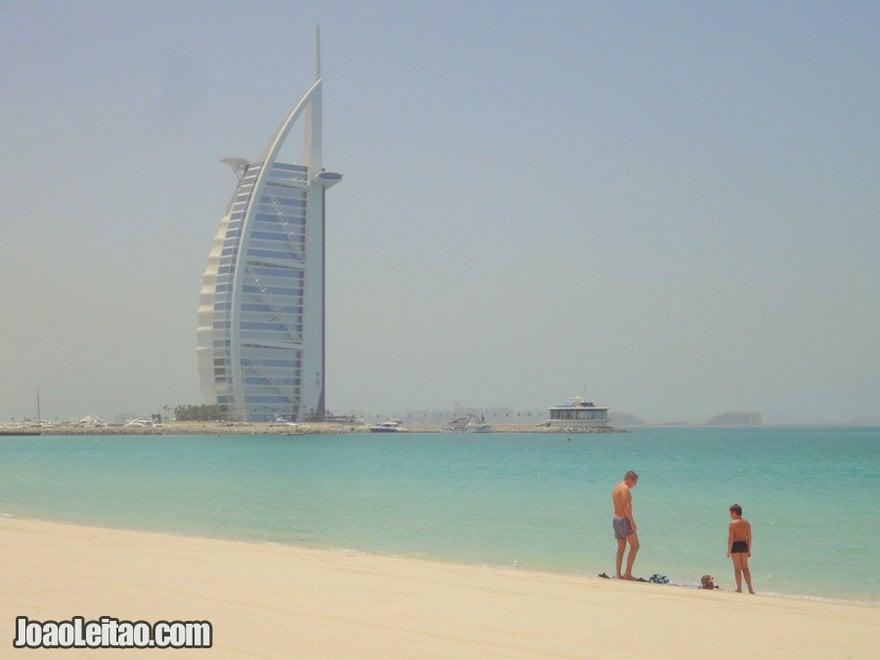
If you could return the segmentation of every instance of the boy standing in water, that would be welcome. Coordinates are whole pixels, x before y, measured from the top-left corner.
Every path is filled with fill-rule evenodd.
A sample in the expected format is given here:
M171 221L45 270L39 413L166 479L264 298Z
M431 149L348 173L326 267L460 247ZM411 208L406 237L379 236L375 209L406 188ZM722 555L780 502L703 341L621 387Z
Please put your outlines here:
M732 558L736 584L736 592L742 592L742 577L744 576L750 594L754 594L751 581L751 576L748 564L752 542L751 529L749 522L742 517L742 507L738 504L734 504L729 509L732 521L729 525L728 545L727 556Z

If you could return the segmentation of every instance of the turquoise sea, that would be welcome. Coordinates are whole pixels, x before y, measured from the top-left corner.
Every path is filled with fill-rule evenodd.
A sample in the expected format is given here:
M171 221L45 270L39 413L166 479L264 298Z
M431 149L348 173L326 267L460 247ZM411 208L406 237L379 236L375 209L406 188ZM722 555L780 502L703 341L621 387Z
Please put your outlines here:
M53 436L0 438L0 513L9 516L376 553L584 575L613 571L614 541L611 526L610 490L630 468L641 474L632 498L642 546L635 573L648 577L657 572L678 583L692 583L708 572L725 591L733 588L732 568L725 555L729 505L739 502L753 527L754 543L751 564L756 592L880 602L880 524L880 428L781 427L687 428L641 428L615 434L372 434L253 436Z

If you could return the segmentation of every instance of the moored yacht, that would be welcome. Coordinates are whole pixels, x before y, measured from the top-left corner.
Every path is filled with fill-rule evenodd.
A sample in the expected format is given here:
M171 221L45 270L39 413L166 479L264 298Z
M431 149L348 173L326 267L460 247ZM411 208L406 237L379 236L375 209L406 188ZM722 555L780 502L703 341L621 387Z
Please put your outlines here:
M453 418L447 426L445 430L456 432L482 433L491 432L492 428L490 424L486 422L483 415L477 416L473 414L469 414Z
M373 426L369 427L370 432L405 432L407 429L401 425L402 421L394 419L379 423Z
M161 425L155 421L155 419L144 416L137 418L127 420L123 426L126 427L151 428L155 428Z

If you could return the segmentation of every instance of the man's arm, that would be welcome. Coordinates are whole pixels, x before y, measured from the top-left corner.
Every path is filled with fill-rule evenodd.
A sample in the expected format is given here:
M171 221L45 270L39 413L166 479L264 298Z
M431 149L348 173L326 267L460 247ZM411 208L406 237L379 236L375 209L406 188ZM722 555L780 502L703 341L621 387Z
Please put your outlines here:
M734 539L734 524L732 521L729 525L729 532L727 544L727 557L730 557L732 546Z
M632 530L635 534L637 527L632 512L632 499L631 492L627 488L624 495L624 512L626 517L631 524Z

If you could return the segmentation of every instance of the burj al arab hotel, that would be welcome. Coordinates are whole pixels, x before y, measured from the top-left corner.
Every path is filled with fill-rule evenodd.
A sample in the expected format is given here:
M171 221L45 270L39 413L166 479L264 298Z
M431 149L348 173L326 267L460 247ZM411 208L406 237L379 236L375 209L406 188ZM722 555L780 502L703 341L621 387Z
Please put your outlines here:
M280 418L292 421L323 418L325 410L325 190L341 180L342 174L325 171L322 164L322 81L320 71L320 40L316 44L316 73L314 81L271 138L258 162L236 157L222 160L233 168L238 181L211 247L199 297L197 337L198 366L204 403L220 405L231 421L268 421ZM302 164L288 164L275 160L295 124L304 130Z

